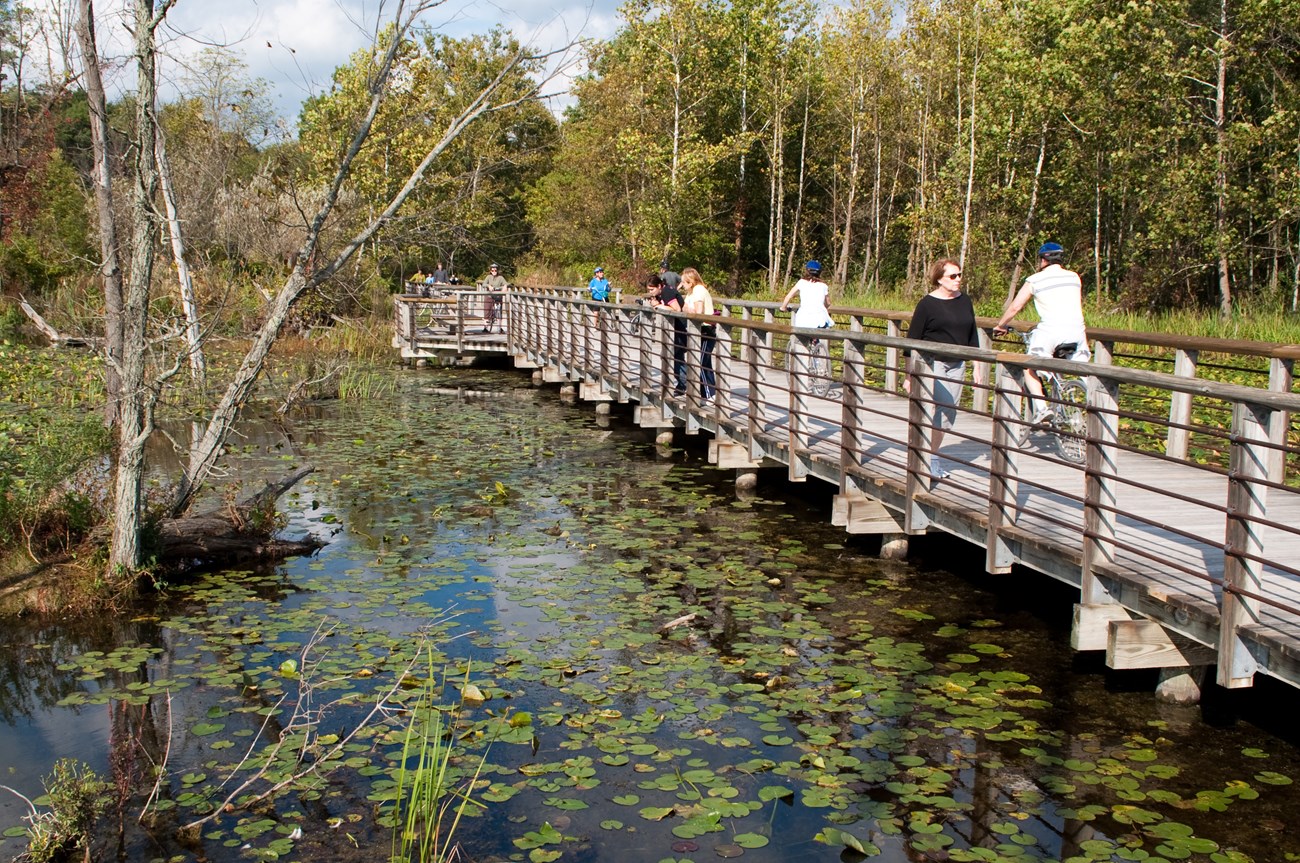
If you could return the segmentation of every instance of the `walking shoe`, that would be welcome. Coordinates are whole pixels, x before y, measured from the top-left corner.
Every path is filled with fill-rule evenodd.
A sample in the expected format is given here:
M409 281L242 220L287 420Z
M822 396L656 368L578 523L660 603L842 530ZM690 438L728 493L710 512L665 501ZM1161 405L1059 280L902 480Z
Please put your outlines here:
M1032 420L1032 425L1045 425L1051 420L1054 414L1053 408L1049 406L1044 406L1035 413Z
M941 467L938 460L932 460L930 464L930 474L932 479L937 480L942 480L947 478L950 476L950 472Z

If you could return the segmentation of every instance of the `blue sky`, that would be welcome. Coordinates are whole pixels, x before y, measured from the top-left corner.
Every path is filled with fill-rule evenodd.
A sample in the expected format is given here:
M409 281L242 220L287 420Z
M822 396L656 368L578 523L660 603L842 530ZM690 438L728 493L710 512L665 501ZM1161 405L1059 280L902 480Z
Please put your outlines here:
M160 66L163 99L176 94L165 82L180 79L185 58L217 45L242 56L250 76L268 82L276 111L292 124L304 98L328 88L332 71L373 37L378 17L390 18L394 3L377 0L178 0L160 37L165 55ZM500 23L519 38L542 48L555 48L577 37L602 39L616 31L618 0L513 0L507 4L480 0L450 0L426 13L422 20L454 36L482 32ZM126 53L125 0L97 0L97 34L103 55L120 61ZM119 90L132 85L132 75L124 70L113 76L111 61L108 86ZM38 0L32 5L51 4L66 5L66 0Z

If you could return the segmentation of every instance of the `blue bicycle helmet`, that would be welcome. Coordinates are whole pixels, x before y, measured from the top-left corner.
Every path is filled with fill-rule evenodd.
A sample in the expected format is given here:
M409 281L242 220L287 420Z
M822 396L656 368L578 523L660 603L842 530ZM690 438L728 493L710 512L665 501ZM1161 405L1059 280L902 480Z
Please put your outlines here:
M1037 253L1038 257L1054 262L1058 262L1064 259L1064 249L1060 244L1053 242L1048 242L1040 246Z
M804 265L807 272L814 274L818 274L822 271L822 266L820 262L814 259L809 261Z

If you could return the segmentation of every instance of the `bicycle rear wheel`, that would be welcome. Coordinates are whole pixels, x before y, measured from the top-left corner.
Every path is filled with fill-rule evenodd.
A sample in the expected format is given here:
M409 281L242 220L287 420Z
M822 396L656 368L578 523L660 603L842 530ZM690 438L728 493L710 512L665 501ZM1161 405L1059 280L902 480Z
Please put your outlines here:
M1056 406L1053 428L1057 450L1065 461L1076 464L1082 464L1086 461L1087 445L1086 439L1087 431L1086 417L1087 401L1087 391L1082 381L1074 380L1062 380L1059 385L1060 404Z
M831 386L831 367L828 346L824 339L818 339L816 344L812 346L810 353L810 388L813 394L824 397L829 391Z

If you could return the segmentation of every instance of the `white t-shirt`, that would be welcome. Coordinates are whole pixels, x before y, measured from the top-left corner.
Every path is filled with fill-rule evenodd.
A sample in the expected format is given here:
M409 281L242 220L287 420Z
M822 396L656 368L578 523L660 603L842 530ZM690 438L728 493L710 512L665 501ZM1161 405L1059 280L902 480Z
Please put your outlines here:
M828 286L825 282L800 279L793 288L799 292L799 305L792 322L794 327L811 328L819 328L834 325L827 309Z
M1029 353L1051 356L1056 345L1075 341L1078 345L1073 359L1086 362L1090 356L1087 345L1086 327L1082 309L1082 289L1080 277L1076 273L1064 269L1058 264L1052 264L1028 277L1025 284L1031 288L1035 307L1041 321L1031 335Z
M714 307L712 295L703 284L696 284L684 300L686 312L708 315L714 315ZM697 303L701 304L698 308Z

